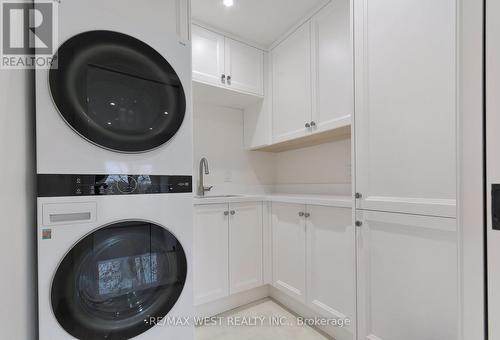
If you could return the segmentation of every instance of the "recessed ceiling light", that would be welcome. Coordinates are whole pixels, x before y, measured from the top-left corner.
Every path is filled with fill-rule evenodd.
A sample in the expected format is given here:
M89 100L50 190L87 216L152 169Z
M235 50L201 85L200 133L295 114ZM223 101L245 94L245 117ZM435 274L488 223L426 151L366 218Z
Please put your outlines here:
M234 2L233 0L223 0L223 4L227 7L229 7L233 6Z

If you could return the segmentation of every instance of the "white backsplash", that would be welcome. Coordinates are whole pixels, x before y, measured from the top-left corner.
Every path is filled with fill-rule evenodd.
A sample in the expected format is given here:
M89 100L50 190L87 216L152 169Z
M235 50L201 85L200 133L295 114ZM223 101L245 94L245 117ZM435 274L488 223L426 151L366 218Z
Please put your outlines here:
M278 153L257 152L244 150L243 137L243 110L235 109L194 102L194 157L195 163L193 167L195 189L198 183L199 162L202 157L206 157L209 163L210 175L204 175L204 186L214 186L208 195L233 194L264 194L271 193L349 195L351 191L351 147L349 138L310 147Z

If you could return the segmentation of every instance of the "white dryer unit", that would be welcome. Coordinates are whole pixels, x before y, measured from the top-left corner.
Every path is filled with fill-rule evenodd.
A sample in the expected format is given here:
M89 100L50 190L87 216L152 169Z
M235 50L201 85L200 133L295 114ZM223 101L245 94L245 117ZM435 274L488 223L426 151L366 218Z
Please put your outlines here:
M150 0L146 2L127 0L64 0L57 5L58 41L54 47L56 60L50 69L36 69L36 84L37 173L42 174L187 174L192 172L191 61L191 50L189 38L189 0Z
M192 207L191 180L188 176L41 175L39 183L37 239L38 243L39 324L39 340L93 339L188 340L193 339L193 326L184 324L185 318L193 316L192 279ZM97 194L74 197L74 192L85 190L93 186Z

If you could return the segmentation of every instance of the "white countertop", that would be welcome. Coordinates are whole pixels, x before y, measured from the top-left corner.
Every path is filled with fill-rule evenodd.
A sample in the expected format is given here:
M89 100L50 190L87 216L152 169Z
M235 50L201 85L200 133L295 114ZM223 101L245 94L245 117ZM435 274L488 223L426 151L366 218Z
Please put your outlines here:
M192 200L194 205L196 205L226 203L250 202L261 201L289 203L317 205L352 208L352 196L321 195L301 194L288 194L272 193L274 194L254 195L238 195L222 197L212 197L208 195L203 198L196 197Z

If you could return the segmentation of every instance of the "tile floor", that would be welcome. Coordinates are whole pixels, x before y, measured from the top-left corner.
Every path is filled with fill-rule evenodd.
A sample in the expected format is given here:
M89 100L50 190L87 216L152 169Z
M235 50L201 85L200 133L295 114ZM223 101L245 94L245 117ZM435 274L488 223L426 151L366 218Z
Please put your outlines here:
M324 340L329 339L311 327L305 326L297 326L297 317L273 301L266 299L232 311L225 313L221 315L222 325L213 326L207 325L196 328L195 340L303 340ZM254 325L249 325L237 326L236 323L244 323L243 319L249 321L255 321L258 326ZM281 320L280 325L271 324L271 320Z

